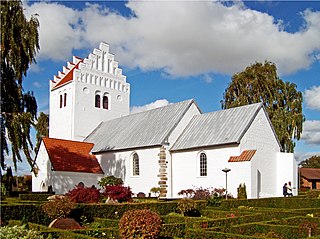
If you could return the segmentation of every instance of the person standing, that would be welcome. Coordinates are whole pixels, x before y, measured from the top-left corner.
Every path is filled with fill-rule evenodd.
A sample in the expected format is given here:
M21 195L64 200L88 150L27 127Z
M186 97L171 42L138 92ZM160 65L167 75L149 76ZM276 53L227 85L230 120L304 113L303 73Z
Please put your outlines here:
M287 187L287 195L289 196L293 196L291 183L289 180Z
M287 183L285 183L283 187L283 196L286 197L287 195Z

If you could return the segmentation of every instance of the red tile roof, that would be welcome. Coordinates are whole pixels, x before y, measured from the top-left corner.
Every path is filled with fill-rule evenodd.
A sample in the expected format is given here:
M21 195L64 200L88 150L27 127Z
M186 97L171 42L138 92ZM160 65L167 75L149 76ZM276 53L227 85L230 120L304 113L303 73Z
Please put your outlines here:
M251 161L251 160L254 155L256 151L257 150L246 150L242 152L240 156L231 156L228 161L229 162L240 162Z
M309 180L320 180L320 168L302 168L300 169L301 177L303 177Z
M44 137L43 140L44 144L49 156L52 166L55 171L81 172L88 173L93 173L102 174L104 173L99 163L94 155L90 154L91 149L93 148L94 144L85 142L81 142L68 140L57 139Z
M82 61L83 62L82 58L75 66L58 82L59 83L52 88L55 89L73 80L73 73L76 68L77 70L79 65ZM79 57L78 59L80 59Z

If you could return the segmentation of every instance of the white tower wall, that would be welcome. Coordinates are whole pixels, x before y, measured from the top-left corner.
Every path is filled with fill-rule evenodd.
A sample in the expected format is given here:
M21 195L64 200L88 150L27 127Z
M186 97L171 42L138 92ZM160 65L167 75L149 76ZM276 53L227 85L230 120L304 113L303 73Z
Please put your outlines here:
M63 72L59 72L50 85L50 118L49 137L56 138L81 141L91 133L101 122L124 116L129 114L130 94L130 86L126 81L126 77L122 74L122 70L118 67L118 63L114 59L114 55L109 53L109 45L105 43L100 43L99 49L94 49L92 53L86 58L82 60L78 58L74 57L72 63L68 63L67 67L63 67ZM96 105L96 95L100 96L99 105ZM62 97L62 107L61 107L60 97ZM107 97L108 105L104 98ZM65 98L66 93L66 104L64 104Z

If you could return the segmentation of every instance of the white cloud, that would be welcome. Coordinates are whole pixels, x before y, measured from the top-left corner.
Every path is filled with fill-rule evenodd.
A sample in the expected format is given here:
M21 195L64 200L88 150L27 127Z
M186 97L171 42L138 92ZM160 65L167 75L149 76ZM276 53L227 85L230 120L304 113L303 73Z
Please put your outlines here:
M40 82L36 81L35 80L32 84L33 86L37 88L41 88L42 86L42 84Z
M127 6L135 15L131 17L126 17L96 4L88 4L83 10L76 10L54 3L34 3L27 9L28 13L40 13L40 28L41 47L40 56L44 58L61 59L70 59L72 49L78 49L82 47L97 47L100 41L110 42L112 51L121 64L131 67L138 67L144 70L162 70L174 77L205 74L210 72L232 74L243 69L250 64L259 61L271 60L277 64L280 73L285 74L292 73L301 69L306 69L316 60L313 56L320 52L320 12L304 11L301 15L305 22L300 31L293 33L286 32L280 19L275 19L268 14L244 8L243 4L236 4L232 6L224 6L221 2L199 1L154 2L138 1L127 2Z
M303 130L301 138L302 139L308 144L315 145L320 145L320 120L308 120L304 122L303 126Z
M170 102L168 100L164 99L159 99L161 100L157 100L149 104L147 104L143 106L135 106L131 107L131 109L130 113L132 114L141 112L157 108L165 106L170 104Z
M320 110L320 86L313 86L312 88L305 91L304 93L304 97L306 104L307 108L311 109Z
M55 61L60 60L64 61L72 56L72 49L78 49L84 46L81 36L81 24L79 24L80 12L73 9L67 7L61 4L55 3L38 2L28 6L24 6L26 10L25 11L26 16L30 16L33 14L38 14L37 18L38 18L40 25L39 35L40 37L40 50L37 56L37 60L47 59L51 59Z
M313 156L315 156L320 155L320 152L297 152L297 153L295 152L294 156L297 162L298 163L299 163Z

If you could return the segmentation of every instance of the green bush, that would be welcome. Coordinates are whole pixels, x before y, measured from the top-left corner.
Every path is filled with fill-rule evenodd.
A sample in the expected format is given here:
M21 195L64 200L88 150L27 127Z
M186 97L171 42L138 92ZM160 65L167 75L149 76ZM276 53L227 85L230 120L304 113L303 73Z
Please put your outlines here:
M72 209L75 208L76 204L67 197L61 197L63 198L58 198L52 201L49 201L43 204L42 208L45 213L51 218L54 219L62 217L66 217L70 214Z
M18 239L16 238L23 239L41 239L45 238L40 234L42 233L35 231L28 229L27 230L25 226L14 226L12 227L6 226L2 227L0 227L0 238L3 239Z
M309 198L318 198L319 200L320 194L320 190L310 190L312 191L309 191L306 193L306 197Z
M123 185L123 180L120 178L114 177L116 176L110 175L112 176L109 176L101 178L99 182L98 183L103 189L106 186L116 186Z
M119 222L119 231L121 236L125 239L129 238L131 239L135 238L152 239L157 238L160 232L162 222L160 216L156 213L146 209L141 210L131 210L124 213Z
M177 205L179 210L182 215L186 216L192 213L196 210L196 205L195 201L189 198L183 198L179 200L178 205Z
M247 199L246 185L243 183L242 185L241 183L237 189L237 198L240 199Z
M43 214L42 205L38 204L4 204L6 205L1 204L0 210L1 220L2 223L6 223L10 220L21 220L24 218L26 218L28 222L36 223L40 224L49 225L49 224L51 220L44 212Z

